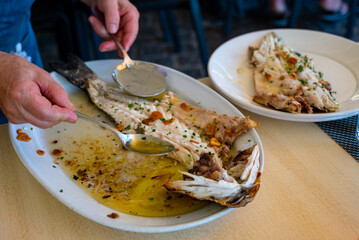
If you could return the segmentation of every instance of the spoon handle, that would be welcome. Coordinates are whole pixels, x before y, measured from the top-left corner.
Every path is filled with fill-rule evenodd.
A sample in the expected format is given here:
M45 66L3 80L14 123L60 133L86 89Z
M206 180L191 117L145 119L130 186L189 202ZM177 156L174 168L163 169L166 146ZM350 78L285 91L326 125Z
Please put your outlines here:
M80 118L90 122L96 124L109 130L113 132L118 135L123 133L121 133L114 128L109 125L98 120L88 116L88 115L83 114L77 111L74 111L76 115Z
M114 35L114 34L109 33L106 28L105 19L104 14L95 6L93 7L92 8L92 14L100 20L104 27L106 31L112 39L116 44L119 49L120 49L124 57L124 61L126 62L130 62L132 61L131 59L122 45Z

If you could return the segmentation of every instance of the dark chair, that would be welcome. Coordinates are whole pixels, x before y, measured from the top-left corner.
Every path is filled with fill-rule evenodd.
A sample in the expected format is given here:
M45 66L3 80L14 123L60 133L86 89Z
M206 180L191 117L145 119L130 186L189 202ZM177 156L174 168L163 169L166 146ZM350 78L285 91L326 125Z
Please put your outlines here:
M89 8L79 1L73 0L58 0L56 1L36 0L32 8L32 14L31 21L35 32L40 37L46 34L52 34L55 39L55 46L59 55L60 60L66 61L68 53L73 53L77 55L85 61L95 59L97 55L95 49L91 31L92 31L87 19L89 15ZM41 51L41 46L39 46Z
M230 31L233 15L234 17L234 10L238 9L239 13L239 17L244 15L245 8L248 3L242 0L225 0L225 10L226 14L224 20L224 25L223 30L224 34L228 34ZM305 9L305 4L313 4L314 1L298 0L291 0L287 2L290 9L291 14L288 20L286 27L292 28L296 27L300 17ZM356 16L358 12L357 6L358 4L358 0L349 0L349 12L348 16L346 20L346 30L345 37L350 38L348 39L353 39L354 35L353 33L355 24ZM258 3L260 8L266 9L269 7L268 2L269 1L263 0L252 1ZM309 16L314 19L317 16ZM316 4L318 2L314 2Z
M135 0L131 2L136 6L139 11L156 11L158 12L162 28L166 41L173 43L175 52L180 52L182 48L177 29L178 29L176 19L173 10L180 8L186 8L190 10L192 20L196 33L199 45L199 49L202 62L206 68L208 61L209 55L206 41L202 23L202 17L200 5L198 0L155 0L151 1L139 0Z
M353 33L354 29L357 11L358 0L349 0L349 14L346 20L347 21L346 26L346 30L345 37L351 39L353 39L354 35ZM288 27L293 28L295 28L297 24L299 18L304 6L302 5L306 2L302 0L293 0L293 4L291 10L292 10L292 14L289 20Z
M232 22L234 17L241 18L245 16L247 10L251 9L252 8L261 8L266 9L267 7L267 1L263 0L254 0L250 1L238 0L223 0L222 4L223 10L222 16L223 24L223 30L222 30L224 35L228 35L229 34L232 27Z

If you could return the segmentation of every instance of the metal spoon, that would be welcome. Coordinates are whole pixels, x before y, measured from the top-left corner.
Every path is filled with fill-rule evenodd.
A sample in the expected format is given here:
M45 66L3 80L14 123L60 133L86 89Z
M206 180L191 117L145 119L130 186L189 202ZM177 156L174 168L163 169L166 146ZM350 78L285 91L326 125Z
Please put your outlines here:
M174 146L166 141L156 137L148 135L140 134L124 134L119 131L115 128L111 126L100 121L90 117L77 111L75 111L78 117L85 120L103 127L115 133L120 139L123 145L127 150L135 152L142 154L156 156L164 155L172 152L175 148Z
M116 44L121 51L124 57L124 61L113 70L112 76L114 80L119 86L130 94L142 97L148 97L157 95L161 93L166 90L166 78L167 74L165 70L158 67L149 63L133 61L129 56L121 44L114 35L107 32L112 39ZM92 10L93 15L97 17L102 23L105 27L105 19L103 14L97 7L93 7Z

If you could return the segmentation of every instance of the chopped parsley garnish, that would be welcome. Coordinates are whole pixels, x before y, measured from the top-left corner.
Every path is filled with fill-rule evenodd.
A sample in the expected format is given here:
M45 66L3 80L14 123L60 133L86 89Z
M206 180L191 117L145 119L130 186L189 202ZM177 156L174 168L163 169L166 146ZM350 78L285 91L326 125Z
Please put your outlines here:
M308 80L307 79L303 80L304 79L298 79L298 81L299 81L304 85L308 84Z

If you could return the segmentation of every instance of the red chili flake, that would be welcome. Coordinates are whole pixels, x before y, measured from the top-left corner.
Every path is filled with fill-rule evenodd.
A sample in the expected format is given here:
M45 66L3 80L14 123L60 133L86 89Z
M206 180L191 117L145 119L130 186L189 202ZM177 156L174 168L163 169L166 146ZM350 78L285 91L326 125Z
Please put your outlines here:
M174 118L169 119L162 122L166 125L167 125L171 124L174 120Z
M189 106L185 103L181 103L180 106L183 110L188 112L189 111L191 110Z
M282 51L284 52L276 53L277 58L278 57L281 57L286 55L289 54L285 51Z
M270 81L272 76L270 74L266 73L265 72L265 76L266 80Z
M148 119L143 120L142 123L146 125L150 124L149 123L157 120L163 118L163 114L162 113L158 111L155 111L151 113Z
M298 79L296 75L294 73L290 73L292 74L289 74L290 78L294 79L292 80L297 80Z
M36 151L38 155L42 155L41 156L45 154L45 151L41 150L38 150Z
M61 156L63 152L62 150L58 149L54 149L52 153L54 156Z
M293 57L287 57L286 60L287 61L289 66L291 66L297 63L298 59Z
M23 133L21 129L19 129L15 132L17 132L18 136L15 138L20 141L28 142L32 139L25 133Z
M112 213L106 216L113 219L119 218L119 215L116 213Z
M117 130L122 131L123 131L125 127L124 126L123 124L118 124L116 127Z
M206 135L210 136L214 135L214 131L215 127L214 125L209 125L206 131Z
M233 135L231 131L230 130L226 130L225 132L225 136L226 135L229 137L233 137Z

